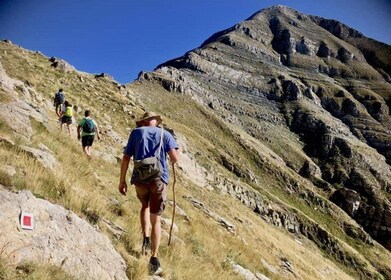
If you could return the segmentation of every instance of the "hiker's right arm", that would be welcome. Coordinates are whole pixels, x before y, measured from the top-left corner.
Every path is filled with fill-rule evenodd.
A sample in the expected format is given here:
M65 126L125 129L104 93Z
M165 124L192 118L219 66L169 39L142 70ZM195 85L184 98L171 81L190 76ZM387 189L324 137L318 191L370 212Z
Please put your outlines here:
M80 133L81 127L79 124L77 127L77 139L80 140Z
M126 195L127 190L126 175L131 157L129 155L125 154L124 154L121 165L121 169L119 187L118 186L120 194Z
M170 157L170 162L174 164L178 162L179 158L179 156L177 151L174 147L174 149L171 149L169 152L168 150L169 159Z
M98 126L96 124L96 134L99 141L101 139L100 135L100 131Z

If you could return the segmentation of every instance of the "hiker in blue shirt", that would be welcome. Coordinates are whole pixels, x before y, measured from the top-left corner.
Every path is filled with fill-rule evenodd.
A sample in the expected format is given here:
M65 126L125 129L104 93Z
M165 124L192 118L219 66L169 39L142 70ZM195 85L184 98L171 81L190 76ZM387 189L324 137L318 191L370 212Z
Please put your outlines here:
M136 164L131 178L131 184L135 185L136 192L137 196L141 203L140 220L144 238L142 247L143 255L147 250L151 249L151 257L149 263L149 268L151 273L157 273L160 268L160 263L158 259L158 253L161 237L161 221L160 217L165 208L167 196L167 185L169 177L166 154L168 154L172 165L178 161L177 144L173 137L169 132L158 126L162 121L161 117L152 112L146 112L140 120L135 122L138 127L132 131L129 137L128 143L124 151L124 155L122 160L119 190L121 194L126 195L127 191L126 175L131 157ZM146 174L144 179L143 171L138 170L138 166L142 164L143 160L150 161L156 166L159 172L150 175Z

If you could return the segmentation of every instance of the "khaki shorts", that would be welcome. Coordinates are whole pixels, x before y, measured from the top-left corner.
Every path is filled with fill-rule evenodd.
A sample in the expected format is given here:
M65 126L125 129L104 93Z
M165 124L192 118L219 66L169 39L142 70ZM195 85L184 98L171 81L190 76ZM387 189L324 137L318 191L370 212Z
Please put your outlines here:
M159 179L147 184L135 183L135 187L138 198L144 206L149 204L150 209L150 213L155 214L161 215L164 210L166 205L167 195L167 185Z

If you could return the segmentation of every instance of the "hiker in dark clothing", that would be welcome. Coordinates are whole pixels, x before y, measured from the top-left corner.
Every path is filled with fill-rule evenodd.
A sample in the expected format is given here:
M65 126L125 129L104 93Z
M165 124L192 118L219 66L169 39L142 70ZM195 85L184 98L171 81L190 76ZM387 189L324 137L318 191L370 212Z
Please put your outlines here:
M122 160L119 190L121 194L126 195L127 191L126 175L131 157L138 166L142 160L156 159L160 165L159 172L155 175L151 176L147 174L146 179L142 179L144 174L135 167L132 174L131 183L135 185L136 192L137 196L141 203L140 220L144 239L142 247L143 253L147 250L151 248L151 257L149 263L149 268L151 273L157 273L160 268L160 263L158 259L158 253L161 237L161 215L165 207L167 196L167 185L169 176L166 155L168 153L171 163L175 164L178 160L178 146L171 134L158 126L162 121L161 117L151 112L146 112L142 118L136 122L137 128L132 131L129 138L128 143L124 151L124 155Z
M79 141L81 139L83 151L89 159L91 156L91 148L93 144L95 136L96 135L99 141L101 139L98 126L96 122L90 117L91 113L90 110L86 110L85 113L85 118L84 118L80 121L78 126L77 129L77 137ZM80 135L81 130L82 134Z
M55 111L58 117L60 117L60 105L65 103L65 96L63 92L63 89L60 88L58 92L55 95L54 99L54 103Z

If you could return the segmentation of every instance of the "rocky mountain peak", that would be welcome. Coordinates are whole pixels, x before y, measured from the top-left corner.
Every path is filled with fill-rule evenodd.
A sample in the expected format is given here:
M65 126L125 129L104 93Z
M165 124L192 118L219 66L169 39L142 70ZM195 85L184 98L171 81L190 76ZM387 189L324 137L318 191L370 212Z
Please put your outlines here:
M387 246L387 239L391 237L383 210L389 211L390 207L391 150L390 113L391 88L389 73L390 65L389 56L384 55L391 52L391 46L375 41L337 21L304 15L284 6L275 6L256 13L247 20L213 35L198 48L179 58L160 65L154 73L148 75L148 80L158 79L168 90L191 94L203 103L211 107L214 112L232 121L257 139L272 139L280 141L274 134L276 130L263 127L285 127L299 136L304 145L304 153L316 162L322 173L321 178L336 190L343 186L360 194L362 199L360 210L351 215L370 232L375 239ZM363 221L368 206L380 210L383 218L376 230ZM287 158L291 158L292 148L281 153ZM374 200L368 189L376 190L378 200ZM382 172L367 171L375 170L381 166ZM366 158L365 163L361 161L362 157Z
M270 8L264 9L256 13L246 20L232 27L214 34L199 47L204 48L209 44L219 42L232 46L240 44L246 46L247 49L268 49L270 42L274 51L283 56L278 59L286 66L294 66L291 57L285 57L294 53L323 58L328 58L333 57L345 64L351 61L359 61L361 64L367 62L378 71L371 73L366 77L371 78L377 75L381 75L386 81L391 81L390 76L390 58L382 54L390 52L390 46L366 37L358 31L351 28L340 22L319 17L305 15L285 6L278 5ZM327 69L320 66L321 70L333 75L335 67L331 67ZM320 61L308 62L314 64L321 64ZM260 42L264 46L259 46ZM362 76L362 71L358 74Z
M290 16L300 14L300 13L293 9L287 6L283 5L275 5L268 8L263 9L257 12L248 18L248 20L255 20L260 18L265 15L275 16L282 15L289 17Z

